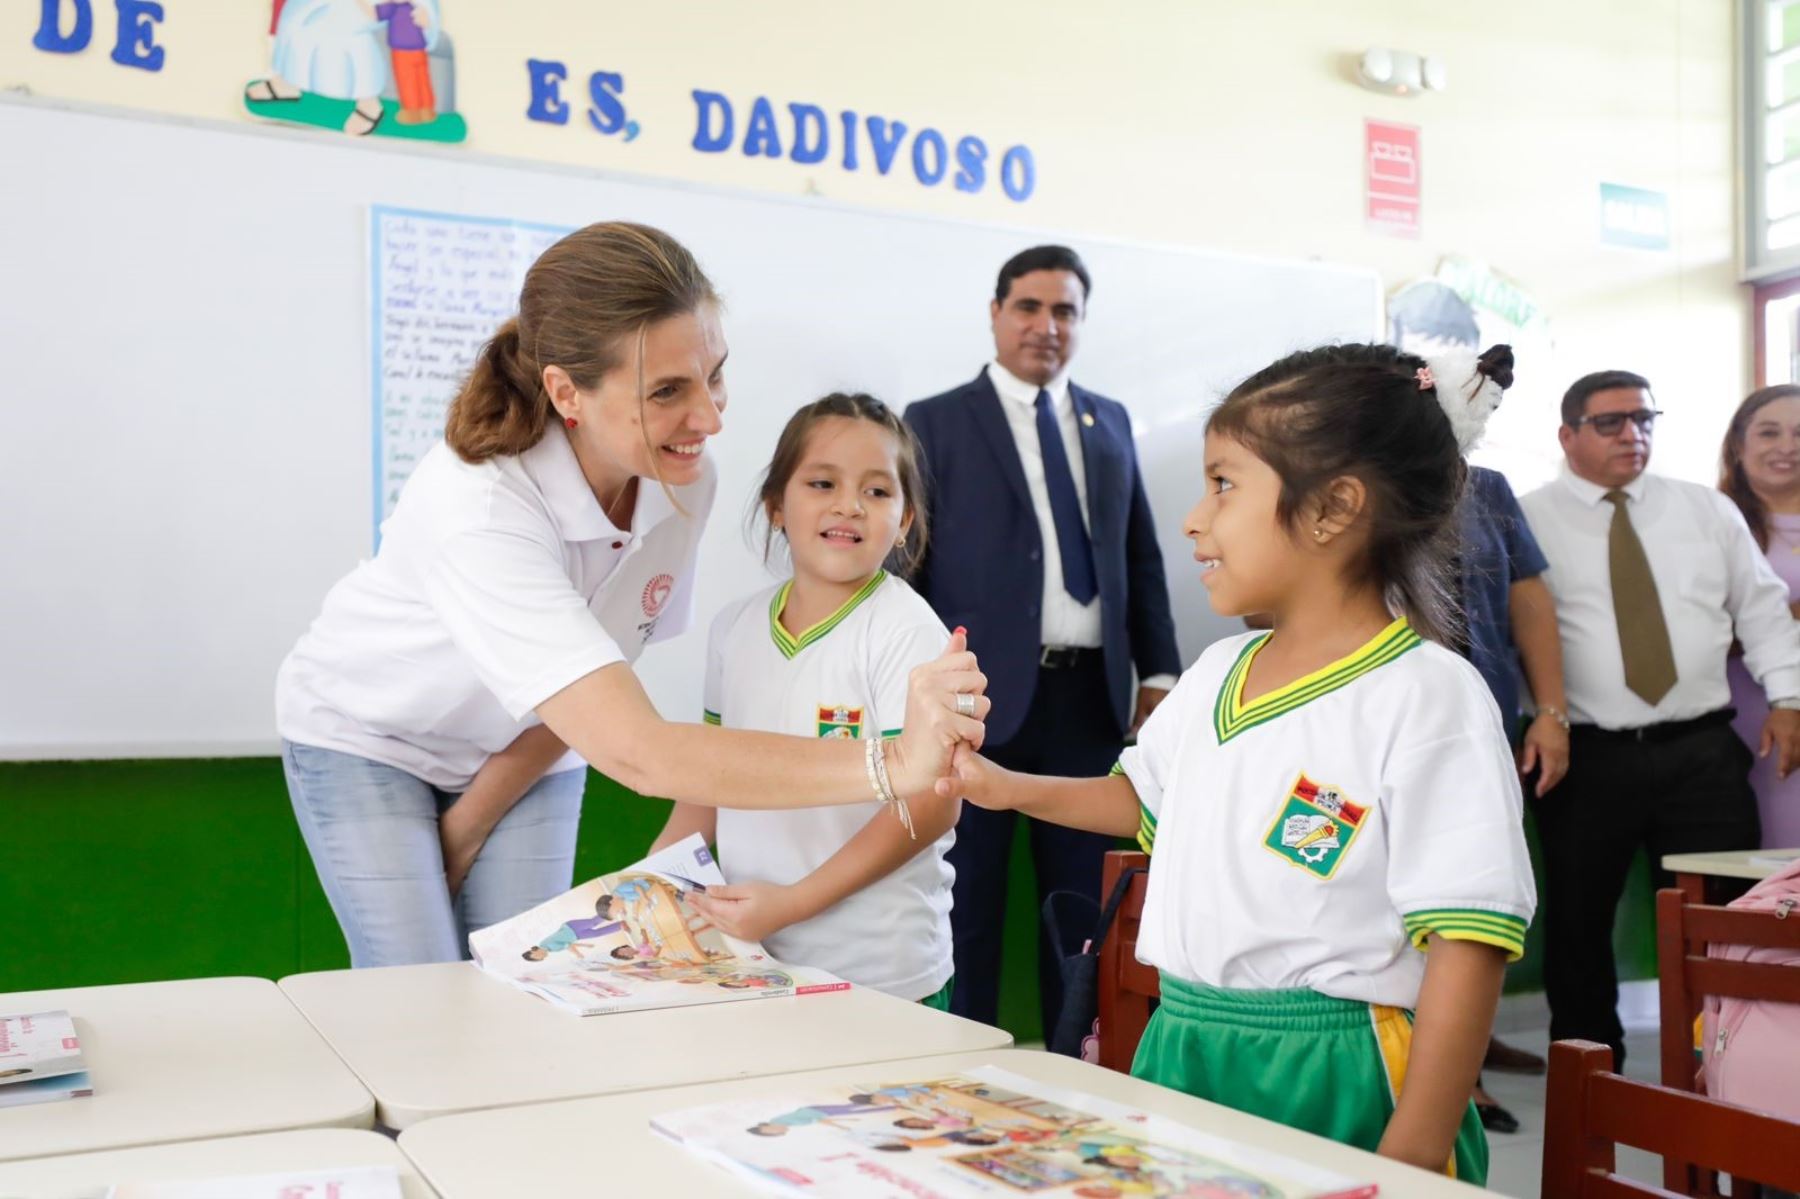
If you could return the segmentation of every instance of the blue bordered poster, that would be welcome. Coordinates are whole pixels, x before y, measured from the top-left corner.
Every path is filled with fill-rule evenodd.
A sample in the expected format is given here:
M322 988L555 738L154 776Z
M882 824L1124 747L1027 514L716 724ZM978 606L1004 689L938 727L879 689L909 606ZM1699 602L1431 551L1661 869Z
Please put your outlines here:
M485 342L505 319L515 314L525 273L542 251L571 230L549 225L375 205L371 207L371 325L373 453L373 519L375 540L418 461L441 439L447 407Z

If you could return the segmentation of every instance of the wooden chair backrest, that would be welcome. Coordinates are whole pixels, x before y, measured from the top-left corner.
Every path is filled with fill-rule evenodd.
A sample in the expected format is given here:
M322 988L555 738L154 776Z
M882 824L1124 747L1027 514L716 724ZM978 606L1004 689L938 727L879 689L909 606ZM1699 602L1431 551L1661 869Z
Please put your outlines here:
M1659 984L1661 1081L1665 1087L1700 1093L1694 1029L1706 995L1800 1003L1800 969L1775 964L1717 960L1706 956L1709 943L1800 949L1800 913L1782 920L1772 914L1695 903L1679 888L1660 889L1656 897ZM1664 1186L1686 1194L1710 1193L1709 1181L1690 1164L1665 1155Z
M1149 876L1137 875L1114 916L1114 921L1100 952L1098 989L1099 1047L1100 1064L1115 1071L1128 1072L1149 1019L1152 1001L1159 996L1158 971L1137 961L1136 946ZM1111 851L1105 858L1101 895L1109 896L1120 877L1129 869L1148 867L1149 856L1137 851Z
M1800 1124L1669 1087L1632 1081L1613 1073L1610 1048L1584 1040L1553 1043L1550 1053L1541 1194L1558 1199L1638 1199L1689 1194L1686 1189L1660 1189L1616 1175L1614 1145L1623 1144L1732 1176L1732 1199L1760 1199L1762 1184L1800 1191Z

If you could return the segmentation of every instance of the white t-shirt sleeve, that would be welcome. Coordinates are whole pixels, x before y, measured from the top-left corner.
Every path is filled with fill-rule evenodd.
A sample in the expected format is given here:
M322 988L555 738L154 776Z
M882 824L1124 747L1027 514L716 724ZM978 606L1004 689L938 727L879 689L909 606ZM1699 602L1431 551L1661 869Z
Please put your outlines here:
M1499 946L1514 961L1522 955L1525 932L1535 909L1535 887L1522 829L1522 798L1516 767L1492 698L1472 666L1442 675L1443 686L1424 688L1409 707L1406 723L1385 770L1380 804L1388 841L1388 890L1414 946L1424 949L1431 934Z
M559 547L520 529L488 526L454 532L442 541L422 577L425 597L479 678L514 719L521 719L545 700L585 675L625 658L568 577Z
M716 616L709 630L703 686L703 722L713 725L721 725L724 705L724 677L726 650L731 629L742 607L740 603L734 603L729 605Z
M1772 700L1800 698L1800 632L1789 607L1789 590L1756 543L1741 512L1729 498L1710 487L1701 489L1702 501L1710 505L1718 544L1722 546L1727 583L1726 606L1732 617L1744 664Z
M1164 793L1169 783L1180 749L1183 731L1189 727L1192 711L1205 700L1200 676L1207 673L1197 663L1177 681L1174 688L1140 728L1136 744L1125 748L1112 773L1126 776L1137 795L1140 807L1140 822L1137 838L1140 848L1146 853L1153 853L1157 824L1162 808Z
M870 625L875 638L870 648L870 688L879 727L869 727L864 736L897 737L903 728L911 670L940 656L949 640L949 633L927 608L918 619L890 628L877 624Z

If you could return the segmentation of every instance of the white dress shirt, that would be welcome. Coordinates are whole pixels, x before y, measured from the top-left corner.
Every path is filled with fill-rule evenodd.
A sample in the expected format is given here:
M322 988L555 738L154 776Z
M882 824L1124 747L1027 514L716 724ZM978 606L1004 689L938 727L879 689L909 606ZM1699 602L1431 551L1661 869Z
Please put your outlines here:
M1045 646L1095 648L1102 646L1102 622L1099 596L1087 604L1078 603L1063 586L1061 554L1048 492L1035 412L1039 386L1018 378L996 361L989 364L987 374L999 397L1016 445L1043 543L1044 585L1041 642ZM1057 375L1042 387L1048 392L1071 470L1084 526L1089 525L1083 447L1066 373ZM1175 675L1161 675L1141 680L1140 685L1168 690L1174 686Z
M1788 591L1757 546L1740 512L1724 494L1702 485L1645 473L1624 488L1632 524L1647 556L1669 632L1677 674L1675 686L1654 706L1627 688L1613 604L1608 547L1614 507L1604 499L1608 489L1576 476L1565 464L1560 478L1520 499L1529 524L1551 567L1544 577L1556 603L1570 720L1616 730L1695 718L1731 704L1725 666L1734 635L1743 647L1743 662L1772 700L1800 698L1800 631L1788 608Z

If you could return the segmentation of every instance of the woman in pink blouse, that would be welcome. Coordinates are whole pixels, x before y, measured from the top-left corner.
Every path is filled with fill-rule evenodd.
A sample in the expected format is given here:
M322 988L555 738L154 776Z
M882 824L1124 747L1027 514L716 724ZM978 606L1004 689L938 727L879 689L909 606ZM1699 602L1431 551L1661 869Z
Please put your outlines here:
M1758 390L1747 397L1732 418L1722 449L1720 489L1735 502L1776 572L1789 587L1790 605L1800 618L1800 385L1779 385ZM1777 776L1774 755L1757 759L1750 777L1758 798L1763 847L1800 847L1800 771L1783 780ZM1737 733L1755 747L1768 714L1767 698L1736 654L1728 664Z

